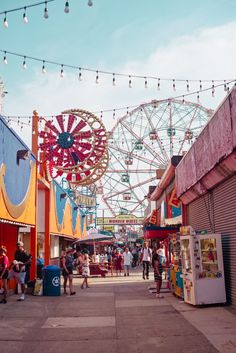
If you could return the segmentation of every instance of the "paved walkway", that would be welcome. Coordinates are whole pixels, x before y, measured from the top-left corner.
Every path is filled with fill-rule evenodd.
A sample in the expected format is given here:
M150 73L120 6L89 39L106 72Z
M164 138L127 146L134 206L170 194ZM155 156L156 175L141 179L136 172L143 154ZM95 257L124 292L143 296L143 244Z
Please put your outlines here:
M6 305L0 305L0 353L69 353L73 352L90 353L181 353L236 353L236 316L227 309L220 307L198 309L182 303L170 294L165 294L165 299L156 299L154 294L149 293L148 286L153 282L143 281L140 274L136 273L129 277L111 278L102 279L102 278L91 279L91 288L82 290L79 286L81 279L75 279L77 294L73 296L49 297L38 297L28 296L26 302L16 302L17 296L12 296Z

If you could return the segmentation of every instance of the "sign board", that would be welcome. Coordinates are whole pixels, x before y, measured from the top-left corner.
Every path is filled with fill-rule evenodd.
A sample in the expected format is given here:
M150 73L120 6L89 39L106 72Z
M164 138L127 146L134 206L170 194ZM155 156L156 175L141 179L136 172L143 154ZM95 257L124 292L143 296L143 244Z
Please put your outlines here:
M96 206L96 199L94 197L90 197L86 195L84 195L80 194L76 196L76 203L79 205L84 205L88 207L92 207Z
M115 230L115 226L113 225L104 225L103 228L103 230L108 231L114 232Z
M143 217L137 217L133 215L119 215L115 217L98 217L97 220L97 225L140 225L143 223L144 219Z

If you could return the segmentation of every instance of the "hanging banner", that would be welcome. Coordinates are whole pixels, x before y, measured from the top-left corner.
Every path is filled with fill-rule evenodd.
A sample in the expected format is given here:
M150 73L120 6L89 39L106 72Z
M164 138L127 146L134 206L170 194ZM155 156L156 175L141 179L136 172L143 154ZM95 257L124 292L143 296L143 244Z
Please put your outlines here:
M178 208L181 206L181 203L177 196L175 187L172 191L168 204L171 206Z

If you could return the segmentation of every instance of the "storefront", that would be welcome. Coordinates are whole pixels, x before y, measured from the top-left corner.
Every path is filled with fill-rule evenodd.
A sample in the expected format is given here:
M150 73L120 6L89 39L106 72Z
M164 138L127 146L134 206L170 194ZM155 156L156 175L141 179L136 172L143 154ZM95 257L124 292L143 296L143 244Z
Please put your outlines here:
M36 221L36 160L29 149L17 135L15 132L8 127L4 118L0 117L0 244L6 246L10 262L13 261L16 248L16 242L23 239L19 229L28 229L28 237L26 243L26 249L32 254L33 258L31 269L31 277L34 278L36 269L36 247L37 241L35 229Z
M226 288L228 302L236 305L236 200L236 108L236 89L234 88L219 108L203 131L179 165L176 170L176 179L177 195L187 207L187 215L186 224L191 225L194 229L206 231L213 233L221 233L222 238Z

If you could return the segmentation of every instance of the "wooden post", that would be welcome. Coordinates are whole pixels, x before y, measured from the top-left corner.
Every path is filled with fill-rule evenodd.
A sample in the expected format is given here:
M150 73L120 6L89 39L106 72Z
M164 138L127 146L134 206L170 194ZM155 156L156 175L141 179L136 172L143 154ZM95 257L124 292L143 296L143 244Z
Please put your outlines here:
M45 229L44 236L44 253L45 265L49 265L50 261L50 188L45 187L45 220L44 231Z
M38 205L38 118L38 114L35 110L33 113L32 122L32 151L36 158L36 175L35 196L35 228L31 227L30 238L31 239L30 246L31 247L30 252L32 256L31 275L31 279L32 279L36 278L37 274L37 266L36 262L37 254L37 226L38 219L37 221Z

